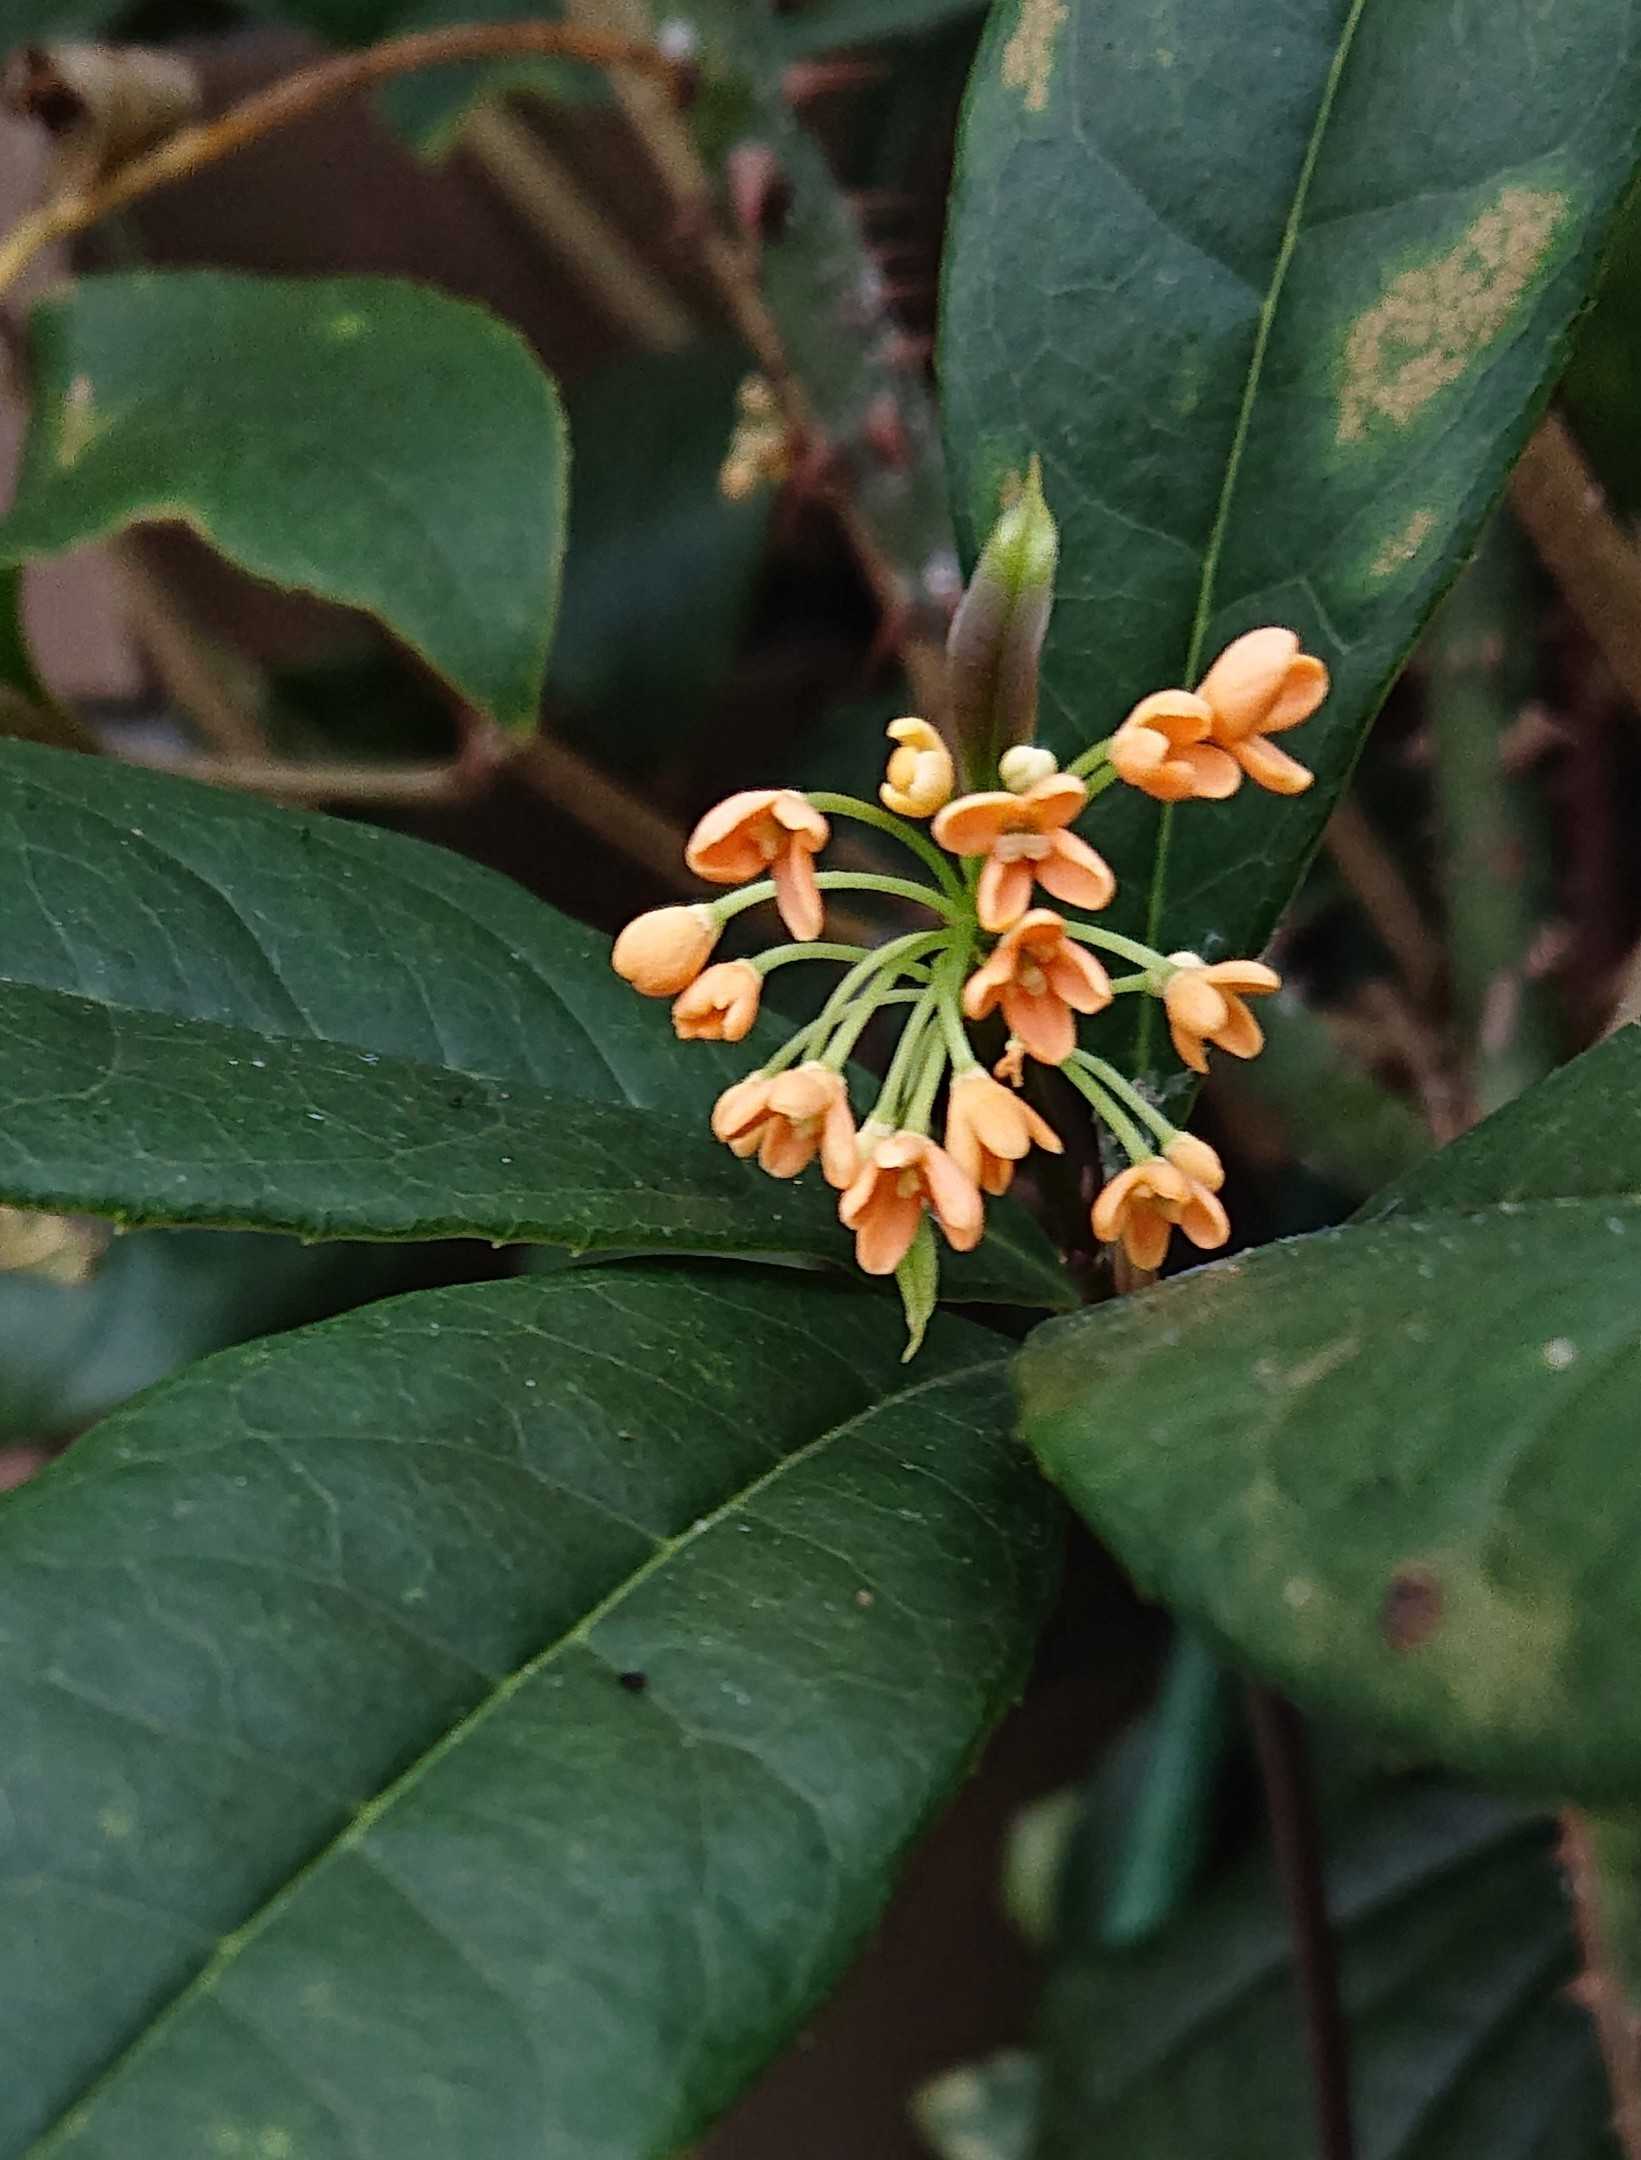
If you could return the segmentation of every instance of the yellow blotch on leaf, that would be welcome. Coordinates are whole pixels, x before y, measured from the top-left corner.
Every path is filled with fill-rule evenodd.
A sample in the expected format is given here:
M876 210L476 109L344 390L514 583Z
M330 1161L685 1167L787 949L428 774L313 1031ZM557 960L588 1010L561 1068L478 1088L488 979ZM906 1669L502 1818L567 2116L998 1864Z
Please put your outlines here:
M1410 424L1441 390L1458 380L1507 325L1538 270L1568 205L1561 192L1509 187L1476 218L1446 256L1395 276L1378 301L1355 321L1346 340L1337 432L1340 444L1363 440L1375 419L1400 427Z
M1413 561L1424 543L1435 529L1437 521L1434 511L1421 508L1413 514L1402 528L1385 539L1370 564L1369 575L1376 580L1386 579Z
M1057 40L1070 15L1066 0L1022 0L1018 22L1005 47L1002 60L1002 80L1006 87L1023 91L1026 110L1039 113L1046 109Z

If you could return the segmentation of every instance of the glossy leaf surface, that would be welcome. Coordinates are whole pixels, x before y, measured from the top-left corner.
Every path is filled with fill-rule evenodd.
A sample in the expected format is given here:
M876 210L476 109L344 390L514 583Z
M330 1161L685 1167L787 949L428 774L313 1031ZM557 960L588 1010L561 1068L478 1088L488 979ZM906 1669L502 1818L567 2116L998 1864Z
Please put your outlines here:
M1102 737L1149 690L1194 681L1231 637L1262 621L1289 623L1334 671L1329 706L1285 743L1319 774L1309 795L1284 801L1246 785L1231 804L1160 807L1121 789L1090 822L1125 882L1113 920L1166 949L1256 951L1298 879L1387 683L1467 550L1553 377L1635 160L1641 60L1633 0L1430 7L1425 0L1298 0L1272 9L1219 0L1160 10L1149 0L998 0L971 90L948 253L942 349L947 432L961 517L970 545L995 516L1000 485L1037 451L1063 538L1060 597L1044 661L1044 729L1062 752ZM1162 1055L1162 1031L1147 1004L1145 1059Z
M100 277L37 305L30 320L35 403L15 504L0 526L0 560L54 553L142 519L181 519L253 574L376 614L472 704L513 728L533 726L557 597L567 463L561 414L553 386L517 335L479 307L388 278L280 281L193 270Z
M1019 1680L1056 1571L1055 1508L1010 1431L994 1337L938 1319L916 1381L901 1369L899 1317L884 1301L761 1277L611 1270L420 1295L210 1361L113 1418L0 1510L0 1722L7 1734L8 1839L0 1856L0 1994L11 2062L0 2098L0 2153L151 2160L231 2150L323 2160L537 2160L546 2151L604 2160L675 2151L797 2026L872 1923L898 1855L957 1780Z

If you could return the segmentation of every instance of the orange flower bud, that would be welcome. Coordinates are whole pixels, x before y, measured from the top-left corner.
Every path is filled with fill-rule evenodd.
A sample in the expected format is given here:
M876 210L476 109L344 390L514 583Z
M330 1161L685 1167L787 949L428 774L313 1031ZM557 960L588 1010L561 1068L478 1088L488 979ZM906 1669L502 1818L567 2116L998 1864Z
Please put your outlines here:
M720 935L720 926L709 905L699 904L661 907L638 916L617 937L612 953L612 968L644 996L673 997L692 983L705 965Z

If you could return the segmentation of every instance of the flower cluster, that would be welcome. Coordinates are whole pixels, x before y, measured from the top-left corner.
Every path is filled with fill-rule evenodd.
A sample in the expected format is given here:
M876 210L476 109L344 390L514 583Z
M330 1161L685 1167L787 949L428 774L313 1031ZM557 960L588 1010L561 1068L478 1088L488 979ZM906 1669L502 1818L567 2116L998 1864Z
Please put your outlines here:
M1080 1024L1128 996L1160 1000L1178 1058L1201 1074L1210 1045L1239 1059L1256 1055L1264 1038L1247 1001L1281 986L1262 962L1162 952L1094 921L1117 893L1113 870L1074 826L1101 792L1123 782L1163 802L1226 798L1247 780L1281 795L1308 787L1311 775L1269 739L1310 717L1327 693L1327 670L1284 628L1255 629L1224 650L1194 690L1168 689L1143 697L1119 728L1066 766L1028 739L1035 718L1035 669L1051 595L1057 540L1034 478L996 528L952 627L952 672L967 790L945 737L922 717L896 719L880 803L774 786L737 792L701 818L685 850L691 871L728 892L713 901L657 909L631 922L615 943L614 968L642 994L671 998L679 1036L738 1042L750 1032L771 970L801 960L840 964L844 973L816 1017L719 1098L711 1123L718 1138L780 1179L819 1161L867 1273L900 1276L916 1340L933 1294L933 1224L957 1252L973 1249L984 1231L985 1196L1002 1195L1030 1150L1062 1153L1061 1138L1021 1093L1028 1062L1057 1070L1080 1093L1127 1160L1094 1201L1091 1228L1145 1271L1161 1266L1174 1228L1205 1251L1228 1238L1220 1160L1203 1140L1177 1129L1142 1089L1079 1041ZM871 892L914 903L929 920L869 948L823 938L828 893ZM816 868L839 816L888 832L918 865L919 877ZM899 1043L859 1125L849 1097L849 1058L870 1020L899 1008ZM749 958L712 961L719 934L739 912L772 901L792 940ZM996 1017L1004 1048L987 1070L971 1033ZM979 711L963 712L963 684L985 684Z

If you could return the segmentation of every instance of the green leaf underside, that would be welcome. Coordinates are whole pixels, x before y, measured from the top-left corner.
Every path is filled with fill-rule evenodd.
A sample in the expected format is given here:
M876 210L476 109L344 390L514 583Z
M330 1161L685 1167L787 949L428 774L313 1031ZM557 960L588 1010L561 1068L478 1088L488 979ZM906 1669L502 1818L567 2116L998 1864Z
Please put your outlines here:
M1329 1841L1329 1890L1351 2037L1360 2160L1614 2160L1609 2101L1590 2023L1566 1993L1577 1967L1568 1914L1551 1861L1547 1829L1493 1803L1433 1786L1388 1793L1341 1824ZM1167 1934L1139 1952L1112 1956L1075 1933L1066 1943L1048 1997L1040 2160L1105 2160L1118 2153L1154 2160L1264 2160L1313 2150L1312 2104L1286 1919L1264 1861L1235 1870Z
M263 1228L327 1237L538 1239L599 1249L848 1257L831 1198L812 1174L794 1188L763 1177L712 1142L705 1122L715 1094L756 1062L759 1046L677 1045L661 1008L639 999L610 972L607 943L499 877L446 852L367 827L287 812L99 761L0 744L0 994L7 1058L0 1066L0 1197L154 1224ZM951 1259L948 1294L1063 1307L1069 1294L1048 1242L1020 1210L1005 1210L977 1254Z
M711 2116L808 2012L873 1920L897 1857L951 1787L1018 1682L1056 1572L1053 1503L1009 1435L1003 1372L982 1332L937 1319L917 1382L904 1379L898 1315L884 1302L763 1277L627 1271L426 1293L210 1361L114 1417L0 1511L0 1726L8 1733L0 1991L10 2067L0 2095L0 2152L150 2160L219 2152L345 2160L669 2153Z
M1001 0L970 90L944 288L942 353L947 431L962 521L970 544L995 515L1000 483L1038 451L1063 538L1059 599L1043 662L1043 731L1062 753L1105 735L1146 691L1189 680L1237 633L1264 621L1289 623L1333 669L1334 694L1321 715L1283 741L1319 774L1310 794L1284 801L1246 785L1233 803L1164 809L1122 789L1089 822L1123 882L1112 921L1212 956L1259 949L1303 870L1386 684L1474 536L1556 368L1634 160L1641 59L1634 0L1433 9L1423 0L1306 0L1253 14L1238 0L1160 11L1147 0ZM1141 1059L1163 1054L1151 1004L1141 1000ZM1019 245L1021 204L1031 204L1034 243Z
M1641 1495L1633 1478L1634 1402L1641 1371L1635 1297L1641 1198L1520 1202L1484 1213L1399 1220L1310 1237L1201 1270L1145 1296L1040 1330L1023 1354L1025 1432L1048 1472L1148 1591L1205 1623L1245 1661L1305 1702L1367 1724L1428 1759L1547 1795L1629 1795L1641 1780L1641 1703L1634 1686L1633 1640L1641 1617Z
M376 614L471 703L512 728L534 725L557 594L568 460L554 386L515 333L480 308L425 288L380 278L280 281L192 270L99 277L37 305L30 320L35 405L14 507L0 526L0 559L54 553L144 518L182 519L252 574Z

